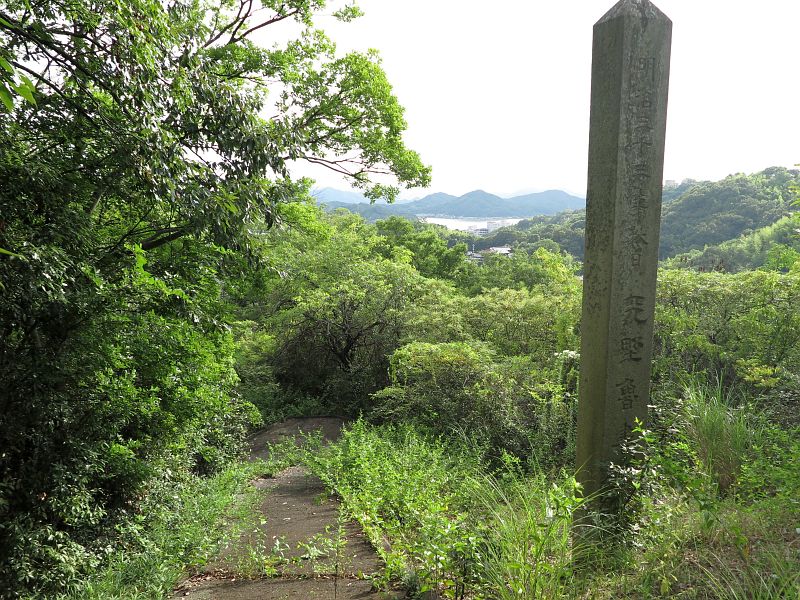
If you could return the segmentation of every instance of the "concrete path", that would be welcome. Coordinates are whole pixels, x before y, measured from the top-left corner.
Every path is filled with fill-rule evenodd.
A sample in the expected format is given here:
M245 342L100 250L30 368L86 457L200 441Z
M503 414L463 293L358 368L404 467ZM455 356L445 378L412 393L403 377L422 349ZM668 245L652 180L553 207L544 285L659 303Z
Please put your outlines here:
M355 523L345 521L340 515L338 502L329 496L321 481L300 467L291 467L270 478L257 479L251 484L267 491L260 510L262 520L247 531L200 574L182 583L175 591L174 598L188 598L193 600L364 599L384 600L404 597L400 592L375 592L370 577L381 569L380 559ZM343 424L342 419L326 418L308 419L293 419L264 429L251 436L250 460L267 457L267 444L321 429L325 440L337 439Z

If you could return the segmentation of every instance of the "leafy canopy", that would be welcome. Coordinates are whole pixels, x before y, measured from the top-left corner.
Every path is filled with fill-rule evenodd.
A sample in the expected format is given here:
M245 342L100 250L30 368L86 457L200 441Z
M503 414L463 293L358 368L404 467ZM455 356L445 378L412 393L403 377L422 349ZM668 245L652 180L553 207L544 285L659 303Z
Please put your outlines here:
M224 294L255 263L257 240L305 197L311 182L291 175L296 160L317 163L341 172L372 197L394 198L398 185L427 185L430 171L403 142L404 115L374 52L341 54L314 22L327 3L321 0L8 0L0 8L0 382L0 587L14 595L52 597L78 579L103 554L98 542L161 481L210 472L234 455L253 414L252 406L237 397L229 314ZM343 21L358 17L358 8L347 6L333 12Z

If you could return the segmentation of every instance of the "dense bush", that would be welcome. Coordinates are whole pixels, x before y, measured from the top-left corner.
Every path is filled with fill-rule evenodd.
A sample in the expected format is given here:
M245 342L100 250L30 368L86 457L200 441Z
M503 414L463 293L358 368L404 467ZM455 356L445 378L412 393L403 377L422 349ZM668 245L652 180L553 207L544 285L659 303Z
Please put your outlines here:
M369 418L378 422L413 423L438 434L468 436L484 445L490 458L496 461L503 451L537 462L540 467L557 466L571 462L574 449L575 398L559 385L546 381L550 372L541 373L530 359L517 358L500 361L488 345L477 343L430 344L418 342L403 346L391 358L392 385L374 394Z
M177 316L155 313L159 304L170 299L139 284L137 303L106 289L109 304L79 313L83 322L60 340L51 328L38 331L38 344L28 348L13 334L4 338L4 409L0 418L2 445L0 500L3 576L8 589L30 587L45 590L79 577L82 569L96 563L102 550L95 541L96 532L135 510L137 499L147 495L149 482L166 471L208 473L238 454L242 437L255 418L248 405L231 398L236 379L233 369L233 344L229 335L212 327L197 326ZM50 310L58 309L58 302L50 301Z
M703 372L721 377L726 388L735 383L745 384L754 392L795 385L794 375L800 368L800 279L797 274L783 274L762 271L737 274L710 273L706 274L683 271L663 271L660 275L656 316L656 340L657 346L656 377L676 380L682 372Z
M574 479L559 474L554 484L542 476L528 477L513 456L506 454L492 473L481 460L482 449L467 438L441 438L422 434L417 428L407 425L372 427L359 420L346 430L339 441L305 459L313 471L342 498L348 514L359 521L386 563L386 577L401 579L411 594L427 593L446 598L563 598L572 583L569 529L574 509L579 506Z
M395 352L391 359L392 385L373 395L375 405L369 413L372 419L399 422L413 422L434 431L451 433L462 431L468 434L474 433L489 442L492 448L513 448L518 451L524 448L526 439L522 429L518 405L509 386L503 384L494 362L492 352L485 346L461 343L439 344L412 343Z
M502 356L527 356L537 374L554 368L555 354L577 346L576 323L579 303L579 285L571 260L543 249L511 260L502 257L472 271L445 243L438 228L389 220L373 226L348 213L326 215L309 207L290 227L265 244L263 250L269 269L234 295L242 317L248 319L242 330L239 372L243 377L243 392L256 404L284 405L312 407L315 397L330 411L348 415L370 410L368 396L389 384L389 356L408 342L482 342ZM449 282L422 276L414 264L436 265L455 264ZM487 289L490 284L519 289ZM466 295L458 286L464 286L470 291Z

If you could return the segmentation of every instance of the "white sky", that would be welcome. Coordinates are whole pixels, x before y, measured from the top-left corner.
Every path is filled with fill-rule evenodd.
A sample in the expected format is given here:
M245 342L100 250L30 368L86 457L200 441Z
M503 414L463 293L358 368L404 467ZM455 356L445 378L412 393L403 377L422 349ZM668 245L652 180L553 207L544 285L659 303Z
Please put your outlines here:
M366 15L346 25L324 18L319 23L342 50L376 48L381 52L387 74L405 111L409 126L405 140L434 169L431 189L411 191L403 196L420 196L437 190L459 195L478 188L501 194L556 188L583 195L586 188L592 25L614 4L614 0L357 0ZM673 20L673 45L664 179L719 179L736 172L751 173L773 165L790 166L800 162L800 0L656 0L655 4ZM318 185L348 189L346 184L331 173L314 171Z

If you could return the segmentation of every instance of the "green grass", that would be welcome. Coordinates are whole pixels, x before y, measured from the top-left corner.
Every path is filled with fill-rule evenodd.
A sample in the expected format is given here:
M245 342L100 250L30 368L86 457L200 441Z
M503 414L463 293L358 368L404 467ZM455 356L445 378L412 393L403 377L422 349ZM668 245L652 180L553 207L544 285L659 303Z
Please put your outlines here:
M482 459L481 448L465 440L431 437L409 426L373 427L358 421L345 431L340 441L306 458L309 466L342 500L346 512L359 521L386 563L386 577L401 581L413 595L435 590L445 598L489 597L506 598L561 598L570 580L569 528L577 499L574 479L565 476L555 483L543 477L524 476L517 460L506 454L504 464L492 472Z
M581 505L574 479L567 474L551 476L528 472L515 457L505 454L500 466L484 462L482 448L466 440L432 437L410 426L370 426L360 421L353 424L337 443L307 454L304 461L342 500L344 509L360 522L386 563L386 578L402 582L413 596L435 590L442 599L614 599L621 598L776 599L799 598L798 500L779 492L769 473L778 473L777 483L794 491L800 478L797 436L785 432L769 434L768 427L713 391L697 392L687 402L685 430L657 443L692 445L686 461L701 460L709 472L670 484L655 452L653 471L659 480L647 486L625 547L608 552L604 560L574 570L575 545L569 533L574 513ZM774 434L775 440L767 457L761 445ZM731 478L725 494L718 494L723 477ZM700 490L681 488L685 481L704 487ZM696 463L688 462L670 468L694 469ZM754 465L762 474L759 480L753 472ZM739 473L748 474L743 484Z
M258 491L246 484L265 469L262 463L237 464L210 478L187 478L180 487L171 489L171 503L164 507L153 501L144 506L140 517L120 526L106 561L93 573L58 598L61 600L137 600L167 598L180 579L201 567L212 557L226 540L238 535L239 527L252 521L252 514L258 502Z
M465 502L469 501L468 489L472 477L480 470L478 454L463 448L448 447L445 443L429 440L409 426L375 428L359 421L346 430L339 441L307 457L308 467L340 497L348 514L359 521L386 564L386 576L411 582L421 591L440 585L455 586L454 572L463 570L463 556L470 542L465 536Z
M465 438L436 437L410 425L372 426L359 420L348 427L338 441L324 447L318 434L299 444L291 440L271 447L270 461L233 467L211 479L188 479L170 506L153 505L147 522L130 524L118 537L128 542L112 551L104 566L62 600L166 598L179 578L203 565L223 544L253 522L256 497L243 492L251 478L303 463L341 499L347 517L357 519L385 562L384 581L398 581L419 598L429 591L453 600L670 598L771 600L800 598L800 555L797 530L800 525L800 432L777 428L716 386L687 387L678 422L662 440L653 439L651 472L657 480L647 485L626 546L588 569L572 569L575 546L569 532L575 510L582 506L574 479L568 474L531 473L514 455L502 454L500 461L488 462L486 448ZM252 565L261 577L282 560L282 552L263 546L253 557ZM309 544L308 554L339 557L332 544L336 536ZM671 480L669 474L687 471L691 476Z
M795 599L800 598L800 573L797 569L798 565L796 555L794 561L783 552L773 550L766 553L758 563L754 564L749 561L737 561L733 563L724 556L712 555L708 565L701 567L707 583L715 598L727 600L756 600Z
M595 575L587 598L690 598L735 600L747 598L770 599L800 598L800 430L787 430L772 422L750 402L717 384L686 384L677 418L665 428L663 438L654 440L652 466L659 480L656 494L646 498L632 543L619 564Z
M759 428L751 408L733 393L725 390L720 383L713 385L707 384L688 383L685 388L684 393L688 422L687 435L694 445L699 459L706 473L722 495L726 494L737 482L742 465L751 449L759 440Z
M574 583L570 534L573 513L578 504L574 482L566 478L560 485L553 485L543 477L527 477L513 476L502 481L486 476L474 490L484 510L486 529L482 532L484 540L480 567L481 588L493 598L500 600L527 598L563 598L569 594Z

